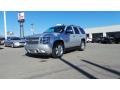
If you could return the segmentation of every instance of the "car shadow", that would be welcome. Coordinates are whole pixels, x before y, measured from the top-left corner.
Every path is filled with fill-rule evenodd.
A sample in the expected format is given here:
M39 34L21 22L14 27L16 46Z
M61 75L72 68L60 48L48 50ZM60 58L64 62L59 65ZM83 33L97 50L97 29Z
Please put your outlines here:
M117 75L120 76L120 71L114 70L115 69L110 69L108 68L95 63L87 60L83 60L82 58L82 61L86 63L97 67L107 71Z
M50 58L50 55L35 55L26 53L25 55L29 57L35 58L48 59Z
M77 71L85 76L90 79L96 79L98 78L94 76L82 69L73 64L62 58L59 58L59 60L63 62Z
M79 50L75 49L68 49L63 53L66 54L71 53Z
M65 50L64 54L71 53L77 51L79 51L79 47L72 47L74 48L69 48L65 49Z

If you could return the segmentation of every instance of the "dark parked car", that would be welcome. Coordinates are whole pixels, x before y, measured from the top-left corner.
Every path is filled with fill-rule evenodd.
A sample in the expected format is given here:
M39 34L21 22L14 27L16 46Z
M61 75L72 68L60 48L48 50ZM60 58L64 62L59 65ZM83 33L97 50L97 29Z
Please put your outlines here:
M114 42L117 44L120 43L120 36L117 36L117 34L114 38Z
M25 45L25 40L18 37L8 37L6 41L5 39L4 46L9 46L13 48L16 47L20 47Z
M112 38L108 37L101 37L100 39L100 43L107 44L111 44L113 42L113 38L111 37Z
M101 39L101 37L97 37L99 38L92 38L92 43L100 43Z

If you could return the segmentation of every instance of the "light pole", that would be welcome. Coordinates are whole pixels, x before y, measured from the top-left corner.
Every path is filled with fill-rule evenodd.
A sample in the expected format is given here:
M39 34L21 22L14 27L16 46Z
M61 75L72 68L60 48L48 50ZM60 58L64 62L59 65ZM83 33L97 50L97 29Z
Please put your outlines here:
M31 30L34 36L34 24L31 24Z
M7 39L7 32L6 19L6 12L4 10L4 27L5 39Z
M18 12L18 21L20 24L20 38L24 38L24 28L23 24L25 21L25 19L24 12Z

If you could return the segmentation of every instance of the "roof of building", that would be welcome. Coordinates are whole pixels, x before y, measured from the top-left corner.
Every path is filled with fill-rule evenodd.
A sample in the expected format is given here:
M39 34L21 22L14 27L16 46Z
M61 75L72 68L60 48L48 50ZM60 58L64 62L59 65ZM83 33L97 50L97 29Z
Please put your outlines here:
M110 26L99 27L91 28L87 28L85 29L86 33L96 33L107 32L111 32L120 31L120 25L112 25Z

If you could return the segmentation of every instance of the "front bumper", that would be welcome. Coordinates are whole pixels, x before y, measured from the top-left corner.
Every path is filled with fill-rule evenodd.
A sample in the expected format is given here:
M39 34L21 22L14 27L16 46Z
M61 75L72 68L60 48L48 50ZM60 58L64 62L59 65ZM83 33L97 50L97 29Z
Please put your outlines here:
M26 51L31 54L45 54L50 55L52 53L52 49L49 45L43 44L37 44L31 45L33 44L29 45L27 44L24 46Z
M23 47L25 44L26 43L14 43L14 47Z

